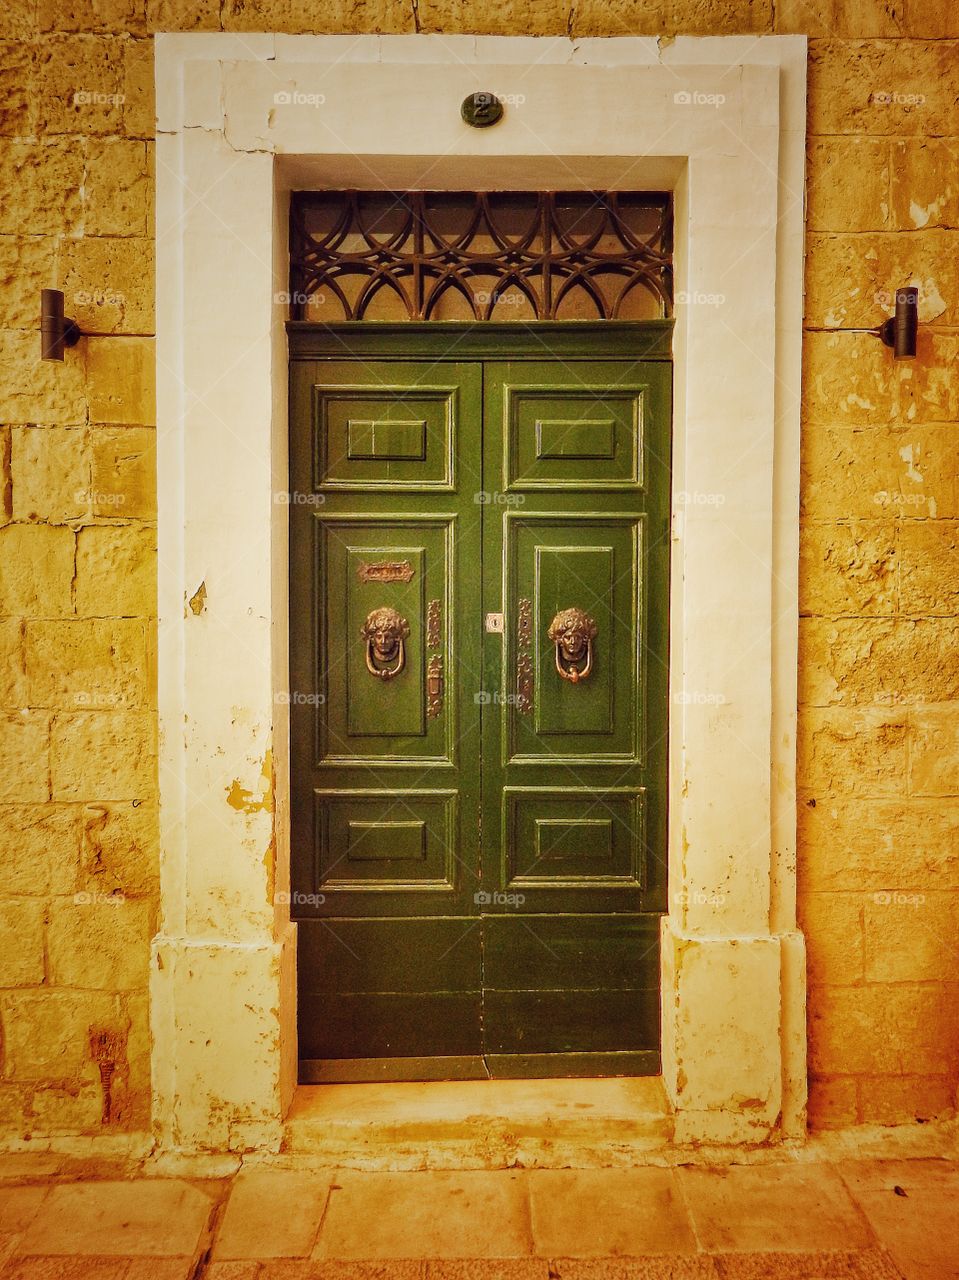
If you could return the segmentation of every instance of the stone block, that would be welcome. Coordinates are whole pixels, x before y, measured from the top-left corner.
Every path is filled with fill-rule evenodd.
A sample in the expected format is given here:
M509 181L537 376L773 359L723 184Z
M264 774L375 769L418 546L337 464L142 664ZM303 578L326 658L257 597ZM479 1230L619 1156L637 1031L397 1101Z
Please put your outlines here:
M0 616L53 617L69 615L72 611L72 585L74 572L75 536L72 529L60 526L23 524L10 524L0 528Z
M10 427L0 426L0 525L8 523L12 516L11 440Z
M809 1092L807 1105L809 1126L813 1131L841 1129L857 1123L857 1081L850 1077L836 1077L818 1078L814 1077L809 1079Z
M804 438L801 503L806 520L829 521L853 519L884 520L904 515L915 518L933 516L946 517L954 513L957 496L957 474L949 469L959 458L959 440L947 429L924 427L904 427L883 431L836 426L809 429Z
M804 335L803 350L803 420L810 425L847 423L858 426L878 425L885 426L899 418L899 376L886 348L869 334L811 332Z
M151 705L156 701L148 660L149 650L145 623L135 619L71 619L58 621L31 621L26 624L26 662L30 691L30 706L37 707L75 709L130 709Z
M631 35L636 36L660 35L671 31L675 6L674 0L652 0L648 3L638 4L633 0L580 0L571 8L572 34L575 38ZM564 34L564 28L560 26L558 34Z
M915 362L904 362L900 377L900 400L903 419L912 423L926 423L935 422L954 423L959 417L959 339L956 335L937 332L920 326L917 344L917 357ZM932 510L929 514L948 514Z
M156 792L156 713L141 711L89 711L58 714L52 727L51 766L53 798L62 801L80 800L86 802L121 801L151 798Z
M70 34L47 36L38 46L37 73L38 103L37 133L46 137L61 134L84 135L112 135L120 132L124 109L121 68L124 41L112 36Z
M669 32L682 35L726 35L744 33L762 33L771 32L773 28L773 0L674 0L671 8ZM623 34L621 31L608 34Z
M87 386L91 422L101 424L121 424L155 426L156 415L155 392L155 344L152 338L127 338L89 339L85 342Z
M840 618L831 619L803 618L800 622L800 703L809 706L849 705L910 706L930 702L959 701L959 618L930 618L915 620Z
M120 138L90 139L87 145L88 168L84 188L84 230L87 237L149 237L153 230L153 146L142 141ZM116 266L96 283L97 290L116 292ZM87 262L91 270L95 264Z
M929 227L954 227L959 225L959 178L957 174L956 151L954 142L932 138L898 139L892 142L891 187L891 218L893 227L911 230Z
M777 0L775 8L775 29L778 34L802 34L817 38L894 37L903 33L904 20L902 14L903 6L891 4L886 0L858 0L854 5L845 0Z
M935 985L874 983L861 986L811 986L809 992L810 1071L819 1075L901 1075L905 1063L911 1075L946 1075L953 1071L959 1048L959 985L945 980Z
M123 428L97 427L90 431L92 511L98 516L128 519L156 519L156 433L154 428L129 427Z
M881 231L888 227L890 219L890 143L884 139L832 137L810 139L807 148L807 231L846 232Z
M912 734L910 748L909 788L912 793L921 796L959 796L959 702L938 706L917 708L913 713Z
M900 530L900 546L901 550L900 579L901 607L904 613L918 615L941 615L953 617L959 614L959 524L952 521L904 521Z
M875 797L905 796L907 751L907 712L901 708L863 707L800 708L798 739L798 775L807 789L820 801L829 795L855 795Z
M75 0L68 9L52 0L38 0L38 18L40 31L46 33L68 32L125 34L145 30L145 0Z
M904 1125L951 1118L955 1110L955 1087L954 1076L890 1076L859 1077L858 1083L860 1123L886 1125Z
M67 351L63 363L41 361L39 357L39 332L37 328L30 330L0 330L0 419L8 423L54 424L61 425L85 423L87 416L82 354L79 348Z
M136 804L130 802L123 804L92 804L82 809L82 841L80 855L80 889L106 896L120 892L125 896L145 897L154 896L159 892L159 833L156 804L149 802Z
M959 230L931 230L862 235L811 234L807 236L806 319L811 326L869 328L894 311L896 288L909 283L919 287L918 304L920 322L955 325L959 319ZM900 372L890 361L891 377ZM888 356L881 343L878 350Z
M1 235L0 240L0 329L25 329L36 335L39 320L40 290L51 283L50 274L56 251L56 241L51 237L39 235Z
M17 235L30 234L76 235L82 233L82 206L81 195L85 164L82 148L72 139L44 137L33 141L14 141L0 138L0 190L16 193L16 200L6 199L0 205L0 233Z
M45 904L38 900L16 899L8 902L0 902L0 988L11 988L41 985L44 981L44 922Z
M950 970L959 936L959 891L946 892L930 889L915 891L900 888L897 880L890 881L888 888L866 896L864 903L865 977L867 981L888 983L911 982L937 983Z
M221 24L224 31L341 34L412 33L415 29L412 8L399 0L358 0L358 4L345 0L333 0L320 11L307 0L226 0L221 8ZM476 11L456 0L447 0L439 20L446 31L454 30L459 34L486 29L490 17L476 17ZM432 11L425 19L420 9L420 31L436 30L427 23L437 20L437 12L429 2L425 8ZM506 4L506 0L495 0L491 8ZM515 17L512 18L511 33L516 31Z
M24 624L17 618L0 619L0 709L8 711L19 711L28 704L24 647Z
M157 617L157 599L156 529L150 526L128 525L85 526L78 531L76 565L76 610L80 617ZM124 504L117 502L117 509L122 512ZM117 499L127 497L121 492L117 492Z
M152 39L132 39L124 42L121 83L124 97L123 112L123 133L129 137L152 140L156 130L153 45Z
M804 523L800 529L800 613L808 615L888 615L896 610L897 561L895 525L890 522L854 520L842 524Z
M151 32L187 31L198 30L216 31L220 30L220 0L156 0L147 0L147 29Z
M92 333L116 333L149 334L154 331L154 245L152 239L85 237L65 243L59 258L58 283L69 303L69 312L84 331Z
M42 802L50 799L50 725L48 716L40 712L22 711L10 713L0 712L0 801L28 802Z
M27 39L36 34L38 30L37 15L37 5L35 0L10 0L0 13L0 37L6 38Z
M856 893L803 893L799 903L799 924L806 937L808 967L807 972L808 981L813 984L853 984L862 980L864 973L863 919L869 896Z
M921 4L908 5L905 17L907 35L925 39L947 39L959 37L959 13L951 0L922 0Z
M0 894L42 897L52 894L71 894L76 891L81 834L79 806L0 804Z
M830 39L813 42L809 51L808 116L810 134L885 136L959 136L959 65L953 45L937 41L852 40Z
M959 800L912 798L901 800L859 799L846 796L834 799L800 798L798 809L798 862L800 894L849 890L877 891L895 888L911 894L933 884L942 889L959 890Z
M119 996L105 992L40 991L0 993L0 1016L3 1026L5 1052L3 1066L3 1078L15 1081L50 1081L77 1078L83 1073L91 1081L97 1072L90 1059L89 1032L91 1027L121 1028Z
M148 982L150 945L154 930L154 905L148 901L121 897L104 897L80 890L73 899L56 900L50 905L47 945L50 980L52 986L113 991L137 990Z
M11 464L13 516L15 520L63 522L79 519L90 510L90 465L86 427L15 427L11 429Z

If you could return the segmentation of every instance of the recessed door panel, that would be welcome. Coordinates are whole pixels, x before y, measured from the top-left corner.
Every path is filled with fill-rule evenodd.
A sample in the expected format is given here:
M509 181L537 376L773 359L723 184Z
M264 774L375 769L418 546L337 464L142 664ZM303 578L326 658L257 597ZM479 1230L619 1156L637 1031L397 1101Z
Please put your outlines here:
M454 460L460 410L459 385L437 376L437 370L426 365L377 365L364 369L354 369L355 385L328 382L313 389L314 441L314 488L320 493L338 490L363 491L454 488Z
M320 893L453 890L455 865L453 854L457 844L455 792L421 792L408 790L353 792L316 790L317 871L315 889Z
M319 680L322 696L315 708L319 763L346 765L361 759L386 764L450 758L453 748L452 701L446 699L448 599L455 584L456 516L431 520L414 517L338 516L324 510L314 516L316 536L315 571L320 588L319 600L325 616L319 632ZM431 672L440 669L440 688L431 696Z
M560 789L509 787L504 791L502 844L506 861L507 889L620 887L628 890L642 887L644 843L643 790L626 788L609 789L586 787Z
M507 481L509 489L592 490L641 488L643 481L643 399L645 388L641 385L592 383L581 379L591 377L589 368L579 374L578 366L566 365L541 385L506 383L503 387L507 458Z

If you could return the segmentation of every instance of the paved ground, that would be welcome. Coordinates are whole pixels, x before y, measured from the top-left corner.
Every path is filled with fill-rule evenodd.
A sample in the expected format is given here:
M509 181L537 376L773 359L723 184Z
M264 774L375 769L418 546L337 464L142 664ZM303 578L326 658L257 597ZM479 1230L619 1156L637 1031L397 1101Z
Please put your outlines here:
M75 1167L67 1174L13 1157L0 1176L0 1280L474 1280L760 1280L761 1276L816 1280L959 1280L959 1164L936 1159L774 1164L709 1168L376 1173L247 1167L227 1179L140 1178L128 1181Z

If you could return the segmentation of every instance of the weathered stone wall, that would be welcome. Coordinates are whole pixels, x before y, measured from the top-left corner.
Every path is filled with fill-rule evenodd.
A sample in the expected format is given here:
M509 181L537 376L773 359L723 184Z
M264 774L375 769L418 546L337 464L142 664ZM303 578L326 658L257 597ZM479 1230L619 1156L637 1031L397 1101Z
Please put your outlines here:
M959 644L959 374L959 104L959 13L950 0L885 5L875 0L779 0L727 0L546 0L542 3L388 0L320 5L302 0L91 0L10 0L0 13L0 1019L0 1129L15 1135L98 1131L103 1126L101 1077L89 1030L112 1031L111 1127L145 1128L148 1112L147 950L157 911L155 652L156 636L152 264L152 31L193 29L590 35L808 32L811 42L802 599L800 873L801 918L809 940L812 1123L890 1122L938 1114L953 1103L959 1058ZM914 277L922 286L923 331L917 364L897 365L871 336L816 332L832 326L872 325L889 309L883 296ZM111 340L86 339L61 367L38 362L38 290L57 283L84 329L125 335Z

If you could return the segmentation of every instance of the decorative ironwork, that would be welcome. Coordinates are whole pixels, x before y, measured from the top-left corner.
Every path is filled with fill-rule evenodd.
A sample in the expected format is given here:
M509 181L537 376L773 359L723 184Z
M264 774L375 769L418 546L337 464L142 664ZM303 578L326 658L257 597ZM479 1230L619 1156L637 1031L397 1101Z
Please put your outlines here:
M521 714L528 714L532 706L533 678L533 667L531 650L532 644L532 610L531 601L527 598L520 598L518 602L517 643L517 692L516 697L517 707Z
M440 645L441 604L439 599L431 599L428 606L427 621L428 645L429 649L438 649Z
M561 677L575 684L590 677L593 661L593 642L599 630L591 616L576 607L557 612L548 629L548 635L555 647L555 664L557 672Z
M427 672L427 688L428 718L435 718L441 713L443 705L443 660L441 654L433 654L429 660Z
M402 582L407 583L412 580L415 571L408 560L393 562L361 563L357 570L357 575L362 582Z
M388 606L371 610L360 629L361 638L366 642L366 666L370 674L382 680L391 680L401 673L405 665L405 642L410 633L409 622L393 608Z
M293 319L331 322L361 320L475 320L652 319L670 315L672 295L672 205L668 193L590 192L415 192L397 193L329 191L295 193L291 207L291 290Z

